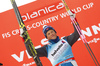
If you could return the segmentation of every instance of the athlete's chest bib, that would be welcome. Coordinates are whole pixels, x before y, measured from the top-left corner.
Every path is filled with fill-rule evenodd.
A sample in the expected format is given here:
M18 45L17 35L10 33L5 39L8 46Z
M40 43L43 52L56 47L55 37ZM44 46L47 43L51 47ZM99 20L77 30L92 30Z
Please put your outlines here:
M72 52L71 47L68 43L68 42L63 39L60 40L60 41L55 44L48 45L48 59L51 61L52 65L55 65L60 62L70 58L74 56L73 55Z

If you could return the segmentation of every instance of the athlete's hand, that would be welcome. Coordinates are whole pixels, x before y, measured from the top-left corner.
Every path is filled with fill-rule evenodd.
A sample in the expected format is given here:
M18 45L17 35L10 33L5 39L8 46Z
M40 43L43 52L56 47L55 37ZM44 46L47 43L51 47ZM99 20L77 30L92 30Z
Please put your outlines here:
M75 17L75 12L72 11L72 10L68 10L70 11L67 11L70 17L76 18Z
M19 33L21 37L23 37L24 31L22 28L20 28Z

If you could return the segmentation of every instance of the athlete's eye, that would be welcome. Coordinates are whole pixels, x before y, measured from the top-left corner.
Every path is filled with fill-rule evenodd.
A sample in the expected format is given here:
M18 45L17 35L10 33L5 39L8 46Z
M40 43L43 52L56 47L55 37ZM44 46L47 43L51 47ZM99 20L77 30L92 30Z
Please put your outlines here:
M46 34L49 35L50 35L50 33Z
M53 33L53 31L50 32Z

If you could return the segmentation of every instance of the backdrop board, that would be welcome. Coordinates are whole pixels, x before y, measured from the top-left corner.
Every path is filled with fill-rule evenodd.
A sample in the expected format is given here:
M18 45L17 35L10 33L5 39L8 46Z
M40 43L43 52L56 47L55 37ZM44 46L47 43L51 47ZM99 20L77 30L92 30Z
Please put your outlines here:
M48 44L48 41L43 34L42 29L43 25L51 25L57 31L57 35L61 38L61 37L70 35L74 30L73 26L69 17L61 0L36 0L36 1L26 4L23 5L18 7L21 14L23 20L26 26L33 43L36 48L38 48ZM24 43L19 35L19 26L13 9L11 9L0 13L0 34L0 63L3 63L4 66L36 66L34 61L32 57L30 57L26 50ZM69 7L71 9L76 13L76 17L79 24L82 30L82 32L85 36L92 50L96 57L100 64L100 50L99 52L100 44L100 13L99 15L100 9L100 3L99 5L100 0L65 0ZM72 47L72 50L76 61L79 66L95 66L95 65L84 44L80 38ZM48 59L46 57L42 57L40 58L43 65L44 66L52 66ZM22 2L21 0L20 2Z

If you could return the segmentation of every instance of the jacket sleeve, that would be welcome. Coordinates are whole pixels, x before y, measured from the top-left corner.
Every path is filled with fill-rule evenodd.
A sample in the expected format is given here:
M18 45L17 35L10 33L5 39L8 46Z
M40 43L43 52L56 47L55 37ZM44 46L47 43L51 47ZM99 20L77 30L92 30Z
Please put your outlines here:
M43 47L36 49L38 57L47 57L47 48L46 50L47 46L48 45L44 45Z
M74 32L70 35L63 38L66 39L70 45L71 46L77 41L80 36L79 35L74 25L73 24L74 28ZM79 25L78 22L77 24Z
M38 57L46 57L47 56L47 52L46 49L47 45L44 46L40 48L34 50L38 51L37 52ZM31 50L29 48L28 44L25 44L27 50L29 55L32 56Z

